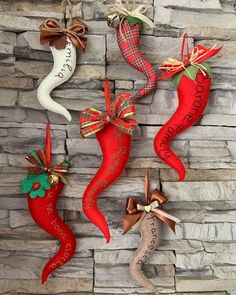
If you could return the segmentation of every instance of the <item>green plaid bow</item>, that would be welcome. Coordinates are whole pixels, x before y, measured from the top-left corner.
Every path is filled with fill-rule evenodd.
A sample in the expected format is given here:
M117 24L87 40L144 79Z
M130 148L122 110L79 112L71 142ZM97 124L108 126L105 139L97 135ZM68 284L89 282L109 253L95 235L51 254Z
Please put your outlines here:
M47 164L45 152L42 150L34 150L30 154L26 156L26 160L35 166L28 167L24 168L31 174L36 174L51 173L58 176L61 180L63 183L68 184L68 182L63 173L67 173L69 169L70 164L66 161L64 161L58 165L52 167L48 167Z

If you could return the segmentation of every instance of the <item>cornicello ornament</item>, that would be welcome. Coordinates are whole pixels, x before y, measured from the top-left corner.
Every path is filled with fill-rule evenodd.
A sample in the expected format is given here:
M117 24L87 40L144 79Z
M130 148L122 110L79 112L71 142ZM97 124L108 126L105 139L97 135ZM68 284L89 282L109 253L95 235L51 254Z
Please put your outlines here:
M42 284L47 280L48 276L58 268L68 262L72 257L76 248L76 239L69 227L64 222L58 214L56 206L58 198L65 184L68 183L64 175L64 174L68 172L69 167L69 163L65 161L57 166L52 167L50 166L51 158L51 149L50 126L48 123L46 131L46 148L45 152L41 150L34 151L25 158L34 166L27 167L28 174L26 178L21 181L22 188L22 192L27 194L28 207L31 215L35 222L50 235L54 237L59 241L61 245L58 251L46 264L42 272Z
M126 6L124 6L121 0L117 0L109 9L109 14L107 18L108 25L117 28L117 42L123 57L128 64L140 72L144 74L147 78L146 84L135 94L134 99L139 99L151 93L156 89L157 83L157 74L155 69L150 63L143 55L141 51L140 44L140 39L142 32L144 23L151 28L155 28L155 26L151 20L144 15L146 11L146 7L143 5L139 5L130 9L128 8L129 4L128 2Z
M76 67L76 48L84 52L86 48L87 39L83 36L88 30L87 26L80 20L72 18L72 6L70 0L64 0L62 3L62 10L66 9L66 4L69 4L70 19L67 27L62 25L62 20L58 21L54 19L48 19L40 25L40 42L42 45L49 44L53 57L53 66L51 71L42 81L37 90L37 98L42 107L50 111L63 115L67 120L71 121L71 116L67 109L53 100L50 94L53 89L65 82L73 75Z
M163 222L166 224L175 232L175 225L180 222L180 220L164 211L161 207L167 201L167 197L157 189L153 190L151 194L149 192L149 177L148 172L146 172L145 179L145 188L144 192L145 196L145 204L131 197L127 199L126 214L122 220L124 233L127 233L134 225L138 223L141 236L141 241L130 262L130 272L131 276L139 285L148 289L158 295L158 289L152 281L146 277L142 270L143 265L147 259L152 259L153 254L161 242L162 230L161 223Z
M90 221L96 225L102 232L109 243L110 239L110 235L108 226L105 218L97 206L97 199L102 191L106 189L110 185L117 180L125 168L130 154L131 138L137 124L136 120L130 117L135 114L134 104L131 101L131 95L127 93L120 93L111 106L109 80L105 79L106 113L93 108L87 109L81 113L80 120L81 132L82 136L86 137L95 133L101 148L103 158L101 166L85 190L82 200L83 208L84 212Z
M162 79L171 77L173 82L177 87L179 103L175 112L171 117L164 125L157 134L154 141L154 148L157 155L168 165L177 171L180 181L185 180L185 168L179 157L174 153L170 147L171 141L178 135L198 121L204 111L207 104L209 95L212 78L212 74L209 64L204 61L216 55L220 51L222 47L218 48L213 47L211 48L206 48L201 45L197 45L190 54L187 41L187 33L183 37L181 56L180 61L172 58L167 59L160 68L167 73L158 79ZM185 43L187 50L187 57L184 58Z

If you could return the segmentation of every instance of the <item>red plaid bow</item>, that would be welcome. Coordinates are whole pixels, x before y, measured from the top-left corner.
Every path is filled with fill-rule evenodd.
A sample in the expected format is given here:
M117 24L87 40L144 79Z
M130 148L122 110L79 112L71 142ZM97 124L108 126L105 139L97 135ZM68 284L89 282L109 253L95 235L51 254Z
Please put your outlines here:
M104 112L91 108L85 110L81 113L80 120L81 134L85 137L89 136L101 130L109 124L112 124L125 133L132 135L137 125L137 121L129 117L135 114L135 109L134 105L131 101L131 95L127 93L123 93L118 96L115 101L111 110L110 101L109 81L106 78L105 83L105 91L107 111Z

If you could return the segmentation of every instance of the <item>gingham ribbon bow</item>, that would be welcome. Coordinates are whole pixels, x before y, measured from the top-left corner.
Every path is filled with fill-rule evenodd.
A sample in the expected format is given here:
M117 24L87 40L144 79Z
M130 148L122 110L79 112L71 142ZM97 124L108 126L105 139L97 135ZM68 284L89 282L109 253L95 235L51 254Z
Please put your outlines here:
M106 78L105 83L105 91L107 111L103 112L93 108L89 108L83 111L82 112L80 118L80 131L82 136L86 137L91 135L101 130L108 125L112 124L125 133L132 135L137 125L137 121L129 116L135 115L135 108L133 102L129 99L131 99L131 95L127 93L123 93L118 96L115 101L111 109L110 101L109 82Z
M66 161L64 161L58 165L51 167L50 168L51 156L51 149L50 130L50 126L51 125L47 124L46 135L46 151L40 150L36 150L32 151L32 153L26 156L26 160L35 166L26 167L25 169L30 173L35 174L48 173L56 175L61 179L61 181L67 184L69 183L63 174L63 173L67 173L69 169L69 163Z

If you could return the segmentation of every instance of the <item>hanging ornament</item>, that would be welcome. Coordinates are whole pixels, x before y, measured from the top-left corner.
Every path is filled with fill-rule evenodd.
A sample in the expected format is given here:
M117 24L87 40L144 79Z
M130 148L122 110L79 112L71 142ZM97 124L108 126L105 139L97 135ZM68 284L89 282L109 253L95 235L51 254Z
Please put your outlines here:
M137 200L133 198L127 198L126 215L122 218L124 233L127 233L137 222L139 225L139 231L141 235L141 241L131 260L130 265L130 273L132 278L140 285L148 289L156 294L159 294L157 287L153 284L151 280L146 277L142 271L142 267L145 262L148 258L152 259L151 257L161 242L161 221L168 225L175 233L175 225L180 222L180 220L164 211L161 207L167 200L166 196L157 189L153 190L151 194L149 192L149 176L147 171L145 177L145 203L143 204Z
M22 188L22 192L27 194L28 207L32 217L37 224L49 234L59 240L61 246L58 252L48 261L43 270L42 275L42 284L46 281L49 275L72 258L76 248L76 241L75 237L68 226L64 222L59 215L56 208L57 200L64 186L68 182L64 175L64 173L68 172L69 167L69 163L65 161L57 166L50 167L51 157L50 125L48 123L46 131L46 151L38 150L34 151L25 158L34 165L26 168L28 172L27 178L21 181Z
M87 109L81 113L80 122L82 136L86 137L95 133L102 151L103 158L101 166L94 177L89 184L86 189L83 196L83 208L84 212L90 221L96 225L103 233L108 243L110 239L110 234L106 220L104 216L97 207L97 199L100 193L115 181L121 175L125 168L130 154L131 138L137 124L136 120L129 117L135 114L135 109L133 104L131 101L131 95L127 93L119 94L111 107L109 80L105 79L106 113L92 108L91 109Z
M48 19L40 25L40 43L43 45L48 43L50 47L53 57L53 67L50 73L46 76L37 89L37 97L39 102L45 109L63 115L67 120L71 121L71 116L67 109L53 100L50 94L53 89L67 81L74 73L76 66L76 48L79 48L83 52L85 51L87 39L83 36L88 30L87 26L81 21L77 19L72 19L72 3L68 0L63 0L61 6L63 12L66 8L66 4L68 4L70 16L68 27L62 25L62 20L58 21L54 19ZM66 16L65 21L66 23Z
M123 4L121 0L116 0L116 1L109 10L110 12L107 18L108 25L117 28L117 42L121 52L126 62L140 72L144 74L147 78L146 84L138 92L134 97L134 99L139 99L150 94L156 89L157 83L157 73L153 67L143 55L141 51L140 44L140 37L142 33L144 23L151 28L155 28L155 26L151 20L144 15L147 9L144 5L139 5L131 10L128 7L128 1L126 1L126 8Z
M198 45L193 49L192 53L189 52L188 43L186 42L187 32L183 38L181 54L181 61L171 58L167 59L160 68L167 73L158 79L162 79L171 77L173 82L177 87L179 103L178 107L176 111L160 130L157 134L154 141L154 146L156 154L168 165L178 172L180 181L184 180L186 171L183 164L179 157L171 150L170 145L171 141L178 135L198 121L204 111L208 101L212 77L210 66L205 61L218 53L222 47L218 48L213 47L211 48L206 48L202 45ZM187 57L184 58L185 41L187 46Z

